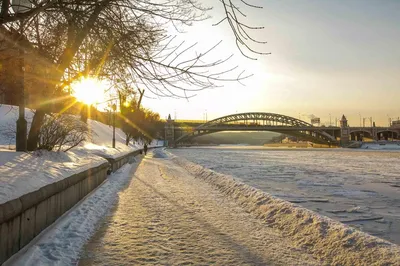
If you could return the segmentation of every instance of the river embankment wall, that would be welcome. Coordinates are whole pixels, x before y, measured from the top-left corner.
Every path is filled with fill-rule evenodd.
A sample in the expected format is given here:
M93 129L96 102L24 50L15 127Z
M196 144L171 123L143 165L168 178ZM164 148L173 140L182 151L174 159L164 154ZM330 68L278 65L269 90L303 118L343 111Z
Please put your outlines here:
M9 201L0 204L0 265L25 246L42 231L53 223L61 216L107 179L107 175L115 171L131 160L137 155L141 153L141 150L136 150L121 156L105 157L109 161L72 175L50 184L45 185L29 193L27 193Z

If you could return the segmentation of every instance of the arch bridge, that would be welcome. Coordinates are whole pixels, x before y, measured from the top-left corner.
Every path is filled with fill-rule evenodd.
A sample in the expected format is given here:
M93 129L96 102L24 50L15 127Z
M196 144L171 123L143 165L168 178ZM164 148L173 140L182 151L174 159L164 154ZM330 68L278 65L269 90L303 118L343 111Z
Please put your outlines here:
M250 113L241 113L224 116L194 127L186 126L182 125L171 130L175 131L171 134L167 134L167 125L166 128L166 139L168 135L172 135L175 144L187 142L196 137L217 132L226 131L270 131L295 136L315 143L328 144L337 144L340 136L340 127L316 127L309 123L292 117L274 113L252 112Z

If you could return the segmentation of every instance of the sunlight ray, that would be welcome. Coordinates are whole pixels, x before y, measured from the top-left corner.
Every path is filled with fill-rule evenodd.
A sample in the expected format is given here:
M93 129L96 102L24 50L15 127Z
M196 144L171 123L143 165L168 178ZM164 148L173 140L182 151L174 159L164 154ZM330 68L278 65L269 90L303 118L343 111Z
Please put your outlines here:
M150 135L142 129L137 125L121 114L119 113L116 114L121 118L125 120L124 121L133 127L138 130L144 135L149 138L152 139L152 136Z
M64 95L66 96L62 96L55 98L54 98L47 100L41 101L40 104L42 106L46 105L50 103L60 102L61 101L72 98L70 95ZM76 100L75 101L76 103Z
M76 98L74 101L67 105L59 112L58 111L58 115L61 115L69 109L75 104L77 103L77 102Z

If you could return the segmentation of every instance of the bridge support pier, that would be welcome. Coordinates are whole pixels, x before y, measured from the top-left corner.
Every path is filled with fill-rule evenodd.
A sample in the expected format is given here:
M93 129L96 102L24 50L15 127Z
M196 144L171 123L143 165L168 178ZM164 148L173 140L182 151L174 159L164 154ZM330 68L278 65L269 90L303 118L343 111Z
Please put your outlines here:
M341 132L340 141L340 145L343 146L347 146L349 142L349 138L351 137L350 132L350 130L348 126L346 117L343 115L341 120L340 121Z

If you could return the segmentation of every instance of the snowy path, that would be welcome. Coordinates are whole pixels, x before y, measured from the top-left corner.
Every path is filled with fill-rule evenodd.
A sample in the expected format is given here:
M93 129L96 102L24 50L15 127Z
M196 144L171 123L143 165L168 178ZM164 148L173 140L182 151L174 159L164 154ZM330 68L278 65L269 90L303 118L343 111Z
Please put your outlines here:
M83 200L62 216L53 224L41 233L26 246L2 265L22 265L26 266L47 265L51 266L60 265L75 265L78 260L80 252L84 245L96 231L99 224L104 217L118 200L119 196L119 191L123 190L129 183L134 172L139 163L136 162L131 165L127 164L114 173L99 187L87 196ZM140 156L136 158L140 161Z
M266 226L258 219L246 212L233 201L223 195L208 184L194 177L168 159L154 158L148 155L139 165L129 186L119 196L119 201L113 212L85 247L79 265L139 265L143 264L168 265L185 264L206 265L214 264L219 265L322 265L317 261L304 250L297 249L287 238L282 237L280 232Z

